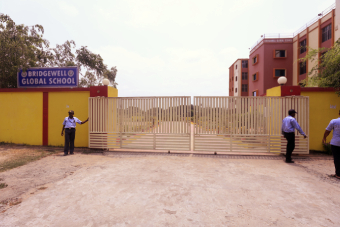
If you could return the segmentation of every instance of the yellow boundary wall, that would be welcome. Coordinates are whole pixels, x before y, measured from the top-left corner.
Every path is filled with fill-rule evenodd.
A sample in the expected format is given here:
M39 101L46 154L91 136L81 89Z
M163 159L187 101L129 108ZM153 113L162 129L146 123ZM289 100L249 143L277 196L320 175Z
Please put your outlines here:
M42 92L0 92L0 117L1 121L0 126L0 142L7 142L21 144L38 145L42 145L42 121L43 96Z
M118 90L112 87L100 86L87 88L75 88L71 89L67 88L41 88L25 89L21 88L9 89L0 89L0 120L0 142L7 142L19 144L36 145L64 146L64 137L61 135L63 119L68 116L68 110L75 110L75 117L79 118L82 122L88 118L88 98L97 96L112 97L118 97ZM81 125L77 124L75 144L76 147L88 147L88 124Z
M49 106L48 107L48 145L55 146L64 146L64 138L61 134L62 128L62 124L65 117L68 117L68 111L72 110L76 113L73 115L82 121L84 121L88 118L88 99L90 96L90 91L85 91L81 92L80 91L76 92L49 92L48 99ZM76 128L75 147L88 147L88 127L87 123L82 125L77 124Z
M331 120L339 117L340 101L340 97L333 91L301 91L301 96L309 96L309 105L310 109L309 113L310 115L309 119L310 131L309 129L310 137L310 150L323 150L322 141L325 130ZM329 142L332 136L331 133L327 140Z
M319 151L324 150L322 143L322 139L326 128L331 120L339 117L340 103L340 97L336 94L334 89L326 88L301 88L300 96L309 96L309 150L317 150ZM266 90L266 96L282 96L282 86L278 86ZM328 142L331 140L332 134L328 138ZM297 86L291 86L294 88L300 88Z

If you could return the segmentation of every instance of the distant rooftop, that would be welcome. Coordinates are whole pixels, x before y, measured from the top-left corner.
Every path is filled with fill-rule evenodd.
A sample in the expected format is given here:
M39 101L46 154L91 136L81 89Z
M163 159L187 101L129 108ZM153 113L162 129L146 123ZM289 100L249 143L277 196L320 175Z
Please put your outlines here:
M334 9L335 9L336 5L334 2L332 5L323 11L314 18L297 30L296 32L292 33L279 33L267 34L261 35L261 38L250 48L250 52L252 52L255 47L263 40L267 38L267 39L274 38L284 38L282 39L288 38L292 38L294 37L303 31L308 27L316 22L320 19L325 16Z

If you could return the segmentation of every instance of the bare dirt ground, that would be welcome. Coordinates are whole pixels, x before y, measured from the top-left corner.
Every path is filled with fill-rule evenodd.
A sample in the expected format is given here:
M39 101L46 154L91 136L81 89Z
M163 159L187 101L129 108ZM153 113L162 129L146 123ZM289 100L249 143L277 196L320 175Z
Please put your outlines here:
M175 154L138 154L123 152L117 153L109 152L94 154L83 154L80 149L75 155L63 157L61 150L49 148L51 153L37 161L0 173L0 182L5 182L8 186L0 190L0 226L340 226L340 217L338 213L340 206L340 181L327 175L334 173L334 165L331 156L321 156L295 157L296 164L285 164L281 157ZM11 158L14 152L33 154L27 150L39 148L20 148L0 146L0 165Z

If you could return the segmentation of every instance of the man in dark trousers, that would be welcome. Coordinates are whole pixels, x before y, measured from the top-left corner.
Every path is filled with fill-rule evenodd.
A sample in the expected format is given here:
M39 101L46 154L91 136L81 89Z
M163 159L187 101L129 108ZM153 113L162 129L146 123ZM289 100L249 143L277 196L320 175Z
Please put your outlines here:
M339 118L331 120L328 126L325 131L323 139L322 143L323 141L324 145L326 143L326 139L327 137L333 129L333 135L331 141L330 140L331 149L334 159L335 170L335 174L329 175L332 177L336 177L334 178L340 179L340 110L339 113Z
M66 156L68 155L68 151L70 148L70 154L73 155L74 153L74 143L76 127L76 123L81 124L87 123L88 119L82 122L77 118L73 116L75 111L71 110L67 113L69 113L69 117L65 117L64 121L63 122L63 126L61 134L62 137L64 133L64 128L65 130L65 139L64 152L64 156Z
M295 147L295 129L297 129L304 137L305 138L307 137L294 117L297 112L293 109L292 109L288 111L288 115L290 115L283 119L282 126L282 133L286 139L287 140L286 155L286 163L294 163L291 158L292 153Z

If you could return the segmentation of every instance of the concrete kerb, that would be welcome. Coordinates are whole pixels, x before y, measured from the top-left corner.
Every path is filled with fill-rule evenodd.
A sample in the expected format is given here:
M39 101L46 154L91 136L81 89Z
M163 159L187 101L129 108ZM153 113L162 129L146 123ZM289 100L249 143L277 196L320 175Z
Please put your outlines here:
M178 156L210 158L214 158L237 159L254 159L277 160L284 160L285 156L282 154L278 154L256 153L238 153L218 152L216 155L212 152L193 152L173 151L167 152L169 151L145 151L137 150L133 151L120 149L122 150L116 151L101 151L102 155L109 156ZM330 160L334 158L329 155L316 155L312 154L306 155L293 154L292 157L296 160L302 161L315 160L315 159L320 160Z
M93 149L85 147L79 147L75 148L74 152L89 155L117 156L121 155L128 156L139 156L137 155L146 156L186 156L197 157L216 158L239 159L259 159L276 160L280 160L285 158L284 154L280 153L255 153L249 152L245 153L229 152L217 152L216 155L213 151L209 152L182 151L169 150L148 150L126 149ZM320 160L331 160L334 158L330 155L320 153L304 154L296 154L292 153L292 158L300 161L305 160L305 161L317 159ZM60 152L64 151L62 147L40 146L32 146L40 149L52 150Z

